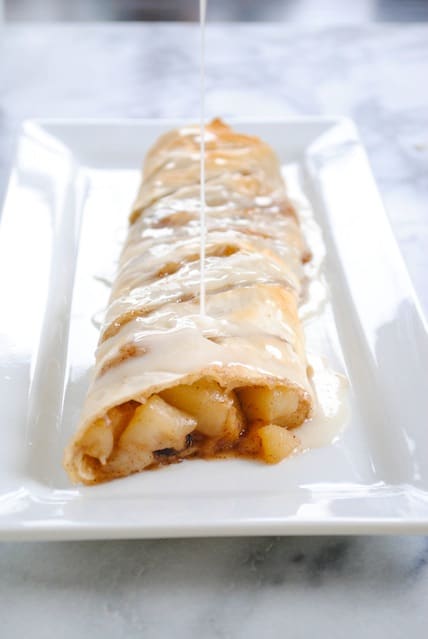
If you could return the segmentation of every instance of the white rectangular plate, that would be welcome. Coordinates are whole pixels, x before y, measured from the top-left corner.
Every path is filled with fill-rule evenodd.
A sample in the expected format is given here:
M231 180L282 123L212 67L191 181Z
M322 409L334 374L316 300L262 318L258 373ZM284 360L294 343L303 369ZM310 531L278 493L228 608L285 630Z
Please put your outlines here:
M76 427L97 340L96 322L107 301L109 280L126 230L127 215L136 190L141 162L152 141L162 132L181 123L176 121L28 121L23 127L3 213L0 234L0 414L2 443L0 449L0 537L12 539L59 539L192 536L209 535L428 532L428 344L426 328L385 215L364 151L351 122L338 118L312 118L275 121L234 121L243 132L258 134L274 146L283 163L298 163L327 249L324 271L330 293L321 316L306 325L309 346L321 352L337 370L344 370L350 382L350 420L336 442L271 467L243 460L193 461L90 488L70 486L61 464L63 447Z

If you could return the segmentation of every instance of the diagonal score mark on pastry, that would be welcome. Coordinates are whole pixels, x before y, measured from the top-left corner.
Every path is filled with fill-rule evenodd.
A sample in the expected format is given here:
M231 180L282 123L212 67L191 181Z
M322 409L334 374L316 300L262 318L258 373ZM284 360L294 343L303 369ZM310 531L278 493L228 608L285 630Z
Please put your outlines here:
M169 132L159 139L145 158L143 180L131 215L129 233L122 253L97 351L94 375L83 409L80 427L65 452L65 467L72 481L93 484L187 458L237 455L274 463L299 450L300 443L293 430L310 417L314 403L298 310L303 277L302 264L310 258L293 207L288 199L277 158L272 149L258 138L237 133L218 119L206 126L206 202L207 226L206 279L206 315L199 314L199 127L189 126Z

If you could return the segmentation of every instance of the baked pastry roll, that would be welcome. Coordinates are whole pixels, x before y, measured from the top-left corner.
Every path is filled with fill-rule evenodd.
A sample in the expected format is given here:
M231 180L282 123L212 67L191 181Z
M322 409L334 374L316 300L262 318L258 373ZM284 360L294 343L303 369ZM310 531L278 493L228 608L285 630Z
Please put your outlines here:
M130 217L129 233L121 257L96 355L95 369L83 410L80 427L65 452L65 467L72 481L93 484L187 458L234 455L254 457L273 464L298 449L299 441L292 431L311 415L313 396L308 376L303 334L298 313L303 274L302 263L309 258L294 208L288 200L277 157L271 148L259 139L235 132L218 119L205 128L206 168L206 260L205 264L206 314L200 314L199 126L184 127L162 135L145 159L142 183Z

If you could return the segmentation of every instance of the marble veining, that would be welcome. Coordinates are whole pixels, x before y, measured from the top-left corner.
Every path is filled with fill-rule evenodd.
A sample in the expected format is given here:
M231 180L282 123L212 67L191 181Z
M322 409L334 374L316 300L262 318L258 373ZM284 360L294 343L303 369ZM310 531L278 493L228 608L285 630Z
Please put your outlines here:
M428 540L420 537L323 537L293 538L268 538L135 541L0 545L0 635L6 639L19 636L46 637L56 622L60 637L182 637L335 637L417 638L426 636L428 585ZM366 25L317 29L280 25L234 25L210 25L207 35L206 113L210 115L268 116L339 113L352 116L359 127L397 239L423 307L428 311L428 222L428 85L425 81L428 63L428 26ZM10 26L1 32L0 81L0 199L4 191L20 120L26 117L198 117L198 32L195 25L128 25Z
M65 639L82 636L110 638L205 637L306 637L313 632L320 637L370 637L400 639L404 636L424 638L426 619L428 541L421 538L398 537L264 538L95 542L60 542L53 544L3 544L0 549L0 606L2 621L2 637L26 636L29 628L34 639L45 637L54 615L61 627L61 636Z

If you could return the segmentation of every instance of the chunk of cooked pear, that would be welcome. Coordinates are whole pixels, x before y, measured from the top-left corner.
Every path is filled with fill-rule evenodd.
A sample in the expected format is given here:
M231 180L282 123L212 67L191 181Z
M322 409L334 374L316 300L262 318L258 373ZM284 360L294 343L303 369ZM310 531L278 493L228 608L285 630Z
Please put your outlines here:
M101 418L94 421L86 431L80 443L80 445L85 455L99 459L104 464L111 453L113 449L114 441L112 429L105 419Z
M274 423L280 426L291 426L298 425L296 418L299 406L299 396L296 390L283 387L277 387L273 388L256 386L242 388L237 392L241 405L245 415L249 421L260 420L265 423Z
M298 448L300 443L297 437L290 432L286 428L273 424L268 424L258 429L257 433L261 441L261 456L266 463L275 464L281 461L293 453Z
M225 392L217 382L206 379L202 379L191 385L178 385L164 391L160 394L167 402L191 415L196 419L198 431L205 435L213 438L223 436L238 436L243 425L238 403L234 394Z
M192 416L170 405L160 397L155 395L137 408L127 427L122 434L119 441L119 448L137 447L149 451L154 451L166 448L172 448L179 450L184 449L186 436L196 428L197 422Z
M135 401L130 401L114 407L109 410L107 416L107 420L111 426L113 434L114 440L116 442L118 441L121 435L129 423L136 409L140 405Z

